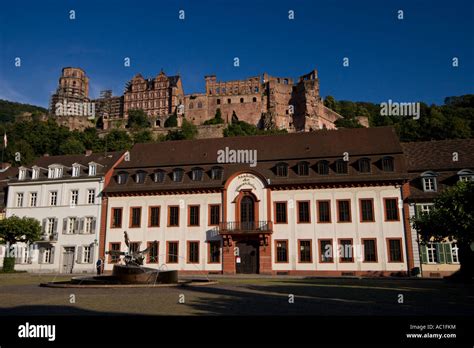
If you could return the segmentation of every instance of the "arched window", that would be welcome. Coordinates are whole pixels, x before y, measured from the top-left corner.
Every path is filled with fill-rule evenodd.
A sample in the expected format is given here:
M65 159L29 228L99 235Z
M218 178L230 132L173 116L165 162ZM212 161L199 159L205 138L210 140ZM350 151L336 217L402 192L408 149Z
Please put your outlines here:
M244 103L244 98L240 98L240 103Z
M317 162L317 171L319 175L328 175L329 173L329 162L324 160Z
M288 175L288 164L284 163L278 163L276 166L276 176L283 177L287 177Z
M231 104L231 99L229 99L231 98L227 99L228 104Z
M370 173L371 171L370 163L371 163L369 158L360 158L358 162L359 172L362 173Z
M198 108L202 108L203 104L202 106L202 102L198 102L197 106Z
M121 185L125 184L127 181L128 177L128 173L126 172L119 172L117 176L117 183Z
M342 160L337 160L335 164L336 173L339 174L346 174L348 173L348 169L347 162L341 159Z
M160 183L164 182L165 176L165 172L162 170L157 170L154 174L153 178L155 183Z
M257 98L255 97L254 96L252 100L254 101L252 102L257 102Z
M309 174L309 163L304 161L297 163L297 174L301 176L308 176Z
M437 190L437 178L438 174L432 171L427 171L425 172L424 172L420 175L421 177L423 189L426 192L436 192Z
M214 180L222 180L223 176L223 168L221 167L213 167L211 170L211 179Z
M145 182L146 174L146 172L144 171L137 171L137 173L135 175L135 181L137 184L141 184Z
M189 109L193 109L193 104L191 101L189 104Z
M221 100L219 99L217 99L217 105L220 105L221 104Z
M201 181L203 176L203 169L201 168L193 168L191 172L191 179L194 181Z
M177 168L173 170L172 176L172 180L176 182L181 182L183 178L184 170L180 168Z

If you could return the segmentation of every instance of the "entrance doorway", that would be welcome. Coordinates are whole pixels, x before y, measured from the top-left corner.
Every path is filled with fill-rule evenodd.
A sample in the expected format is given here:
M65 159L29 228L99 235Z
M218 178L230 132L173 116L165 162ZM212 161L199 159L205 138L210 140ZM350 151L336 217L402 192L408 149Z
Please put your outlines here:
M246 195L248 196L244 196L241 200L240 207L240 217L241 229L246 230L248 230L253 229L254 225L255 217L255 210L254 212L255 204L254 199L250 196Z
M67 273L69 274L73 272L74 263L75 247L64 247L63 258L63 262L62 273Z
M236 263L236 273L241 274L257 274L259 269L259 244L257 240L252 240L248 240L238 241L235 246L239 248L239 253L240 263Z

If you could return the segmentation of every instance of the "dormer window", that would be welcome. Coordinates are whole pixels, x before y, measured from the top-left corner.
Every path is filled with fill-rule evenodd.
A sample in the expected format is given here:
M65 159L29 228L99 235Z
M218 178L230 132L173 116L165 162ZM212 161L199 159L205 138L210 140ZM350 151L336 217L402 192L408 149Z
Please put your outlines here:
M158 183L162 183L164 181L165 177L165 172L161 170L154 172L154 182Z
M72 176L75 177L79 177L80 175L80 166L78 165L73 165L72 170Z
M63 167L58 165L54 166L50 166L48 169L48 178L53 179L57 179L62 177L63 173Z
M25 180L26 178L27 173L27 169L22 167L22 168L19 169L19 175L18 179L21 180Z
M173 170L172 175L172 180L176 182L181 182L183 178L184 170L179 168L177 168Z
M89 176L95 176L97 173L97 165L94 163L89 163L89 170L88 172Z
M339 174L346 174L348 173L348 169L347 162L343 160L337 160L335 164L336 173Z
M211 179L214 180L222 180L223 176L223 168L221 167L213 167L211 170Z
M39 178L40 170L38 167L33 167L32 172L32 179L34 180Z
M456 174L459 176L459 181L466 182L470 181L474 181L474 171L468 169L464 169L460 171Z
M288 164L284 163L278 163L276 166L276 175L279 177L287 177L288 175Z
M201 181L203 176L203 172L202 168L193 168L191 173L191 177L193 181Z
M329 165L328 161L322 160L317 163L317 171L319 175L328 175L329 173Z
M382 158L382 170L386 172L393 172L394 170L394 161L393 157L391 157L387 156L387 157Z
M136 174L135 178L135 182L139 184L145 183L146 173L145 171L138 171Z
M296 170L297 168L297 174L301 176L308 176L309 174L309 163L307 162L299 162L297 165Z
M359 172L362 173L370 173L371 171L371 162L369 158L362 158L358 160Z
M426 192L436 192L437 190L437 182L436 178L437 174L436 173L431 171L428 171L421 174L422 183L423 189Z
M128 173L124 172L120 172L119 174L118 172L117 179L117 183L121 185L126 183L126 182L128 178Z

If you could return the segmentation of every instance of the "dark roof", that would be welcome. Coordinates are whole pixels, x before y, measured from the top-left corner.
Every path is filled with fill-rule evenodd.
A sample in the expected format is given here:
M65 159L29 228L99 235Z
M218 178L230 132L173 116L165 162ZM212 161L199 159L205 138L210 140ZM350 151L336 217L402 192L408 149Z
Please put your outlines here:
M115 179L110 182L106 192L123 192L132 191L136 192L170 190L201 189L220 189L229 177L238 172L252 172L267 180L272 187L295 185L319 184L323 185L338 184L350 184L356 182L367 184L384 181L399 182L405 179L406 171L401 147L393 129L388 127L383 128L328 130L305 133L263 136L236 137L140 144L136 144L130 152L130 160L121 162L115 169ZM217 151L227 147L232 150L257 150L257 167L251 167L245 163L217 163ZM346 151L349 155L348 174L336 174L334 165L336 160L341 159ZM380 167L382 158L387 155L393 157L396 169L392 172L384 172ZM358 171L358 158L366 157L371 160L371 173L363 174ZM319 160L327 160L330 165L330 175L321 175L317 173L316 167ZM297 175L296 165L303 160L309 162L309 176ZM280 162L288 163L288 177L276 176L275 165ZM223 180L213 180L210 176L213 166L219 166L224 169ZM171 174L174 168L182 168L185 173L182 182L171 181ZM201 181L192 181L191 172L194 167L200 167L205 172ZM153 173L158 170L164 170L166 174L164 182L156 184L153 180ZM147 175L144 183L136 183L134 179L137 171L145 171ZM118 184L116 178L120 172L128 173L128 179L125 184Z
M97 176L102 176L121 158L125 151L115 151L117 152L99 153L93 153L89 155L84 154L76 155L43 156L43 157L38 158L32 165L24 166L30 170L35 166L46 169L51 165L58 164L70 168L76 163L82 165L81 176L87 174L89 162L93 162L99 164L96 169ZM63 178L67 178L72 176L71 170L63 172ZM47 171L40 171L40 179L47 178ZM31 172L26 180L31 180Z
M452 139L450 140L431 141L421 142L409 142L401 144L407 159L407 167L408 171L417 171L421 172L429 170L437 171L442 170L453 170L467 168L474 168L474 139ZM453 153L458 152L458 161L453 161Z
M335 130L321 130L313 132L296 133L277 135L231 137L194 140L170 141L158 143L146 143L136 144L131 151L130 161L121 163L117 168L126 168L193 165L217 163L217 151L225 149L244 149L257 150L258 161L281 161L295 159L342 157L344 152L348 152L350 156L377 155L402 153L402 149L394 129L390 127L380 127L376 128L345 129Z

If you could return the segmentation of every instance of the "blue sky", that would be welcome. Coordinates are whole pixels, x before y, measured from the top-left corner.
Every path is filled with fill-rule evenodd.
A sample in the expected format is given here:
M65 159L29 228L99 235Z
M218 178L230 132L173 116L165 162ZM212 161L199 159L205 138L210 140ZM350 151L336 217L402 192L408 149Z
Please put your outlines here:
M267 72L271 75L297 77L315 68L319 71L321 95L332 95L339 100L382 102L391 99L395 101L421 101L440 104L446 96L474 93L474 2L470 0L431 1L427 0L395 1L291 0L244 0L144 1L68 0L18 1L3 2L0 12L0 98L46 106L58 80L62 66L81 66L90 78L90 94L95 98L101 89L112 89L115 95L122 94L126 82L139 72L146 77L154 77L163 68L168 75L181 74L185 93L204 92L204 75L215 74L219 80L241 79ZM131 67L123 67L123 57L131 57ZM15 56L23 59L21 68L14 67ZM177 19L179 9L185 10L185 21ZM459 57L459 67L452 68L452 57ZM69 20L69 10L76 10L76 20ZM233 57L240 57L240 67L233 67ZM350 67L342 67L343 57L349 57ZM404 20L397 20L398 9L404 10ZM295 11L295 20L288 20L288 10Z

